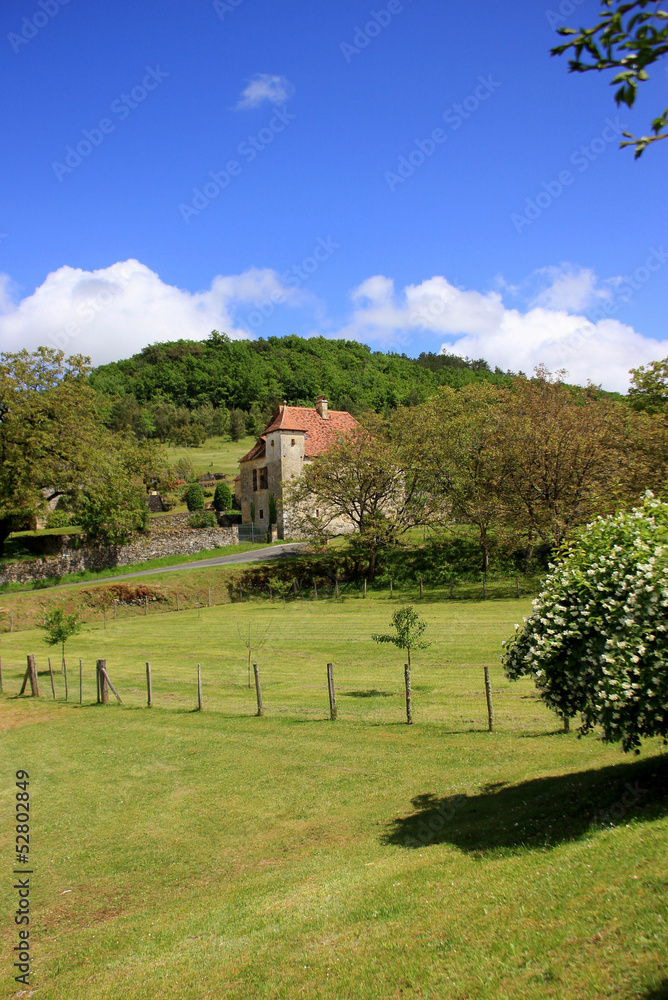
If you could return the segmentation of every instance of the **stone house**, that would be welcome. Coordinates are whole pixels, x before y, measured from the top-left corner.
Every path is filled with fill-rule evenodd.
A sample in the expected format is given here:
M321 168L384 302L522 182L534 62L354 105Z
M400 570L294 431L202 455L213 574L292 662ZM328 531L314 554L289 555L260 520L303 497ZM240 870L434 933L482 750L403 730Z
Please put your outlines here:
M278 503L282 497L282 483L292 477L301 473L305 462L310 462L339 438L351 432L358 426L356 421L347 411L329 411L327 400L322 396L317 399L315 408L281 405L251 450L240 459L240 491L242 523L251 524L251 504L254 504L255 524L259 531L269 531L269 504L271 494ZM290 537L290 512L279 508L277 514L277 534L279 538Z

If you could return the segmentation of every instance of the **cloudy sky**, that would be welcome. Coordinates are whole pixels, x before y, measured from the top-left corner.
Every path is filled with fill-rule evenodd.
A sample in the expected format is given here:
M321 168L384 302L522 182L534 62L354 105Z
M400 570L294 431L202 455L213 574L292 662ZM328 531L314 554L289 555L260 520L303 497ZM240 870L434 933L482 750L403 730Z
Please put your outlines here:
M47 344L101 363L127 356L155 341L205 337L214 327L236 338L294 334L359 339L378 349L416 354L443 349L527 373L540 363L568 370L570 380L625 390L629 367L668 355L666 193L668 143L657 144L635 163L631 151L618 149L621 131L647 132L649 121L666 105L666 65L657 67L632 113L617 111L607 79L567 74L565 60L548 57L557 26L576 27L595 18L599 0L483 5L477 0L395 0L372 7L357 0L327 5L295 0L289 6L266 0L143 0L5 0L0 11L0 67L7 148L0 165L0 348L10 351Z

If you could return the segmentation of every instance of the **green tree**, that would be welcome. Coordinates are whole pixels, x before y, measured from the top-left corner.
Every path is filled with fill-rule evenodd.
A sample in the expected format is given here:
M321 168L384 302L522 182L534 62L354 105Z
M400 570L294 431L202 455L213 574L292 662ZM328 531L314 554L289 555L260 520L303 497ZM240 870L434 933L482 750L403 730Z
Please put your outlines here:
M668 357L631 370L632 379L628 395L632 406L637 410L641 410L650 413L665 413L668 408Z
M62 662L65 660L65 645L68 639L80 633L84 625L80 622L77 612L67 615L60 609L54 609L46 613L43 624L38 627L45 629L46 634L43 641L49 646L61 645Z
M213 505L218 512L229 511L232 507L232 492L228 484L224 481L219 481L216 486L214 494Z
M186 504L188 510L192 512L204 510L205 505L204 494L201 486L197 483L191 483L184 492L183 499Z
M235 442L240 440L246 433L246 421L244 413L239 410L233 410L229 417L228 430L231 440Z
M79 499L77 520L89 538L106 545L117 546L124 544L133 532L146 530L148 523L148 513L145 491L140 485L128 478L126 468L108 465L96 475L95 480L87 485L82 492Z
M27 526L34 515L46 509L49 502L59 497L72 498L95 471L101 442L110 437L98 420L98 397L87 381L89 369L87 360L79 356L66 359L62 352L40 347L34 354L25 350L15 354L0 354L0 554L7 536L14 530Z
M421 638L428 625L418 614L410 604L395 611L392 616L391 623L395 631L387 634L373 634L372 639L378 643L390 643L401 649L405 649L407 654L407 663L405 668L407 724L412 724L411 687L410 673L411 669L411 650L426 649L430 645Z
M615 94L615 100L618 106L623 103L630 108L634 105L639 84L650 79L646 69L668 53L668 11L662 6L664 0L602 0L603 7L595 27L576 30L564 27L559 28L559 34L568 37L569 41L552 49L551 55L560 55L572 49L574 57L569 60L569 72L605 71L610 70L617 71L611 83L619 86ZM626 132L622 133L629 139L620 146L634 146L637 159L647 146L668 136L668 108L652 121L652 135L636 137Z
M668 606L668 506L648 493L640 509L598 519L581 530L571 545L563 550L559 563L552 568L534 605L532 614L507 645L504 657L505 674L512 680L531 675L544 702L567 720L580 712L583 734L599 725L606 741L620 741L625 752L638 747L643 737L668 736L668 628L665 623Z

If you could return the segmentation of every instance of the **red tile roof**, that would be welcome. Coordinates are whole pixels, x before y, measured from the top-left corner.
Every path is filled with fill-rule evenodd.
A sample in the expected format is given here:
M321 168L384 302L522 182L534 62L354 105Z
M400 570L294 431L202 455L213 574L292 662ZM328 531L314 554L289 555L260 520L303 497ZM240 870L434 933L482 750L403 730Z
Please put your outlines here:
M347 411L335 411L329 410L327 418L323 418L315 408L297 407L282 405L269 423L252 449L240 459L241 462L264 457L266 450L265 444L267 435L277 430L303 432L305 436L305 456L314 457L330 446L339 438L353 431L359 424Z

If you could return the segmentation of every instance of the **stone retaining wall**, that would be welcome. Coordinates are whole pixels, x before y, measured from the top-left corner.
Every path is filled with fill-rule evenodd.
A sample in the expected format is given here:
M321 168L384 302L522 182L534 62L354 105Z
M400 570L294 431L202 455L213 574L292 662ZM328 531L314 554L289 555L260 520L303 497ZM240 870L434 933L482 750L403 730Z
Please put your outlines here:
M21 583L61 576L71 573L132 565L171 555L196 553L205 550L237 544L239 537L238 526L232 526L207 529L178 529L151 531L144 535L137 535L129 544L118 547L105 547L73 544L69 536L62 536L62 548L58 554L10 564L0 568L0 584L12 582Z
M180 512L178 513L160 515L159 517L151 518L149 526L151 531L158 531L169 530L177 528L188 528L188 522L193 513L189 512ZM216 515L220 527L226 527L238 520L241 521L241 513L237 514L226 514Z

